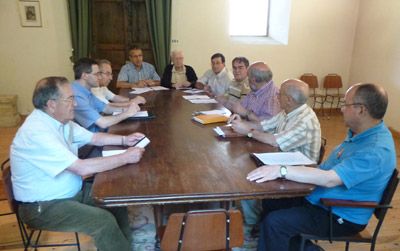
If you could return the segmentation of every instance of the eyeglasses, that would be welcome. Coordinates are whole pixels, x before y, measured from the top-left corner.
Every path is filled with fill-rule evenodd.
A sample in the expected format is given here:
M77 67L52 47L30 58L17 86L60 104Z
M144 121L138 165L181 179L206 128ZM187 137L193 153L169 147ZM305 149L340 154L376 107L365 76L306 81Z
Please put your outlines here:
M362 103L352 103L348 104L342 104L341 107L344 108L342 107L355 106L366 106Z
M105 75L108 76L113 76L113 74L109 72L100 72L100 73Z
M88 73L92 75L93 75L97 77L100 77L102 73L100 72L96 72L98 73Z
M69 103L71 103L75 101L75 96L71 96L67 98L66 98L50 99L53 100L58 100L63 101Z

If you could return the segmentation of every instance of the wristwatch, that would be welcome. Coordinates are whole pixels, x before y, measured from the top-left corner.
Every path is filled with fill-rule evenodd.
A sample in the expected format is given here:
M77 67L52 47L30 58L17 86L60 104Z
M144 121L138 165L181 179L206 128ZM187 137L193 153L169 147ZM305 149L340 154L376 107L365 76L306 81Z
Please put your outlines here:
M281 166L280 167L280 172L281 178L285 179L288 172L287 169L287 167L283 165Z
M253 137L253 133L254 129L251 129L247 134L248 139L249 138L252 138Z

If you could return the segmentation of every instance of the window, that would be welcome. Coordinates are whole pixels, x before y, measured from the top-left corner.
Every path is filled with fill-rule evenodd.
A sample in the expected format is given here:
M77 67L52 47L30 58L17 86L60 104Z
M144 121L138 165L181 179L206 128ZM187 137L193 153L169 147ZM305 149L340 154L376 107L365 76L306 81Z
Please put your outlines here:
M250 44L287 44L289 37L290 14L291 0L229 0L229 34L232 41Z
M230 0L230 21L229 34L232 36L268 36L268 28L269 6L269 0Z

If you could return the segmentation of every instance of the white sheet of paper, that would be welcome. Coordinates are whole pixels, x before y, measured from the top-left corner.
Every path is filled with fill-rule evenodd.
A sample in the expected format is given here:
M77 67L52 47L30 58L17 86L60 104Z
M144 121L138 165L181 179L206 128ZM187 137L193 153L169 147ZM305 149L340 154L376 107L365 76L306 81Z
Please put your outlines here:
M127 150L124 149L122 150L103 150L102 152L102 156L105 157L111 156L123 153Z
M287 152L265 153L255 153L253 154L265 164L268 165L307 165L316 164L316 162L311 160L306 156L300 152L296 151L298 152Z
M213 129L218 136L226 137L225 136L225 134L219 126L214 128Z
M204 90L194 89L189 89L191 90L182 91L189 94L193 94L200 93L204 92Z
M135 88L137 87L133 88L132 89L134 90L129 93L134 94L141 94L147 92L152 91L152 89L148 87L140 88Z
M207 115L214 114L229 116L232 114L231 111L225 108L221 108L223 109L210 110L204 111L199 111L198 113Z
M154 86L149 88L153 89L151 90L157 91L164 90L168 90L170 89L162 86Z
M210 97L206 95L186 95L182 96L182 97L187 100L200 99L210 99Z
M135 145L133 146L136 147L145 148L150 142L150 140L146 137L143 139Z
M147 117L149 116L147 111L139 111L133 116L131 117ZM121 113L122 112L113 112L112 116L113 115L117 115Z
M188 100L192 103L197 104L214 103L219 103L214 99L192 99L194 100Z

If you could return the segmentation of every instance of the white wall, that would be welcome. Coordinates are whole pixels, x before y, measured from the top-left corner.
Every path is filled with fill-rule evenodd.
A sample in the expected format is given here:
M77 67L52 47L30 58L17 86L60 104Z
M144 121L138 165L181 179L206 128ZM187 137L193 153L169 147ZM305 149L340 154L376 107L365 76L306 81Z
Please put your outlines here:
M327 73L337 73L341 75L346 86L348 78L353 48L353 41L357 19L359 0L292 0L289 39L288 45L242 44L232 41L228 34L229 8L229 0L174 0L172 8L172 38L180 42L172 44L172 49L179 48L185 51L185 62L194 67L198 75L202 75L210 66L210 56L216 52L222 52L226 57L228 69L232 67L230 61L236 56L245 56L252 61L264 61L270 66L274 74L275 83L280 84L285 78L297 77L306 72L311 72L317 75L321 81Z
M399 121L400 115L399 103L400 91L400 17L399 13L400 7L400 1L396 0L375 1L373 0L362 0L360 3L360 12L355 39L355 43L352 63L351 67L350 80L351 83L364 82L371 82L383 85L388 92L389 98L389 107L385 119L386 124L400 131L400 125Z
M61 0L40 0L42 23L42 27L22 27L20 23L18 5L19 1L13 0L0 0L0 66L1 71L0 84L0 94L17 94L19 112L23 114L29 113L32 109L31 99L34 86L39 79L46 76L55 75L65 76L72 80L73 75L72 66L69 60L71 53L71 43L67 7L67 1Z

